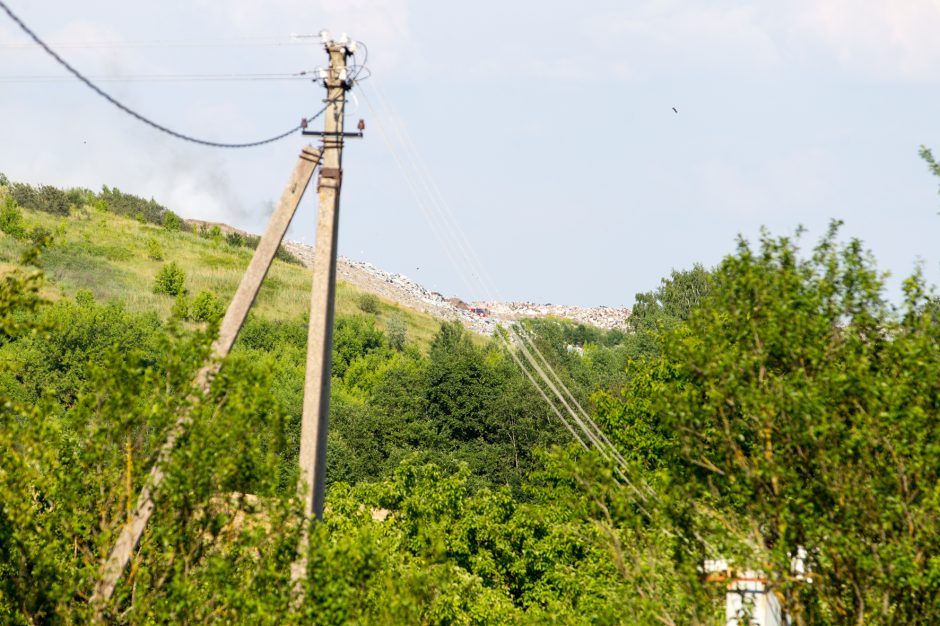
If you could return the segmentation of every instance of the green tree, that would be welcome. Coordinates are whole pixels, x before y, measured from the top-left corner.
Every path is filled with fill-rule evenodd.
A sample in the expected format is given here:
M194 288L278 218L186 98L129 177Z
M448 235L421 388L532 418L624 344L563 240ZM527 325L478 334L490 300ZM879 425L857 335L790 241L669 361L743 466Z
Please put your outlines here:
M628 322L633 331L655 331L661 326L670 327L688 319L693 311L709 293L711 285L711 273L699 264L695 264L691 270L679 271L673 270L669 278L664 278L656 290L637 294Z
M367 314L374 315L379 313L379 300L376 295L369 293L362 293L357 300L357 304L360 310Z
M221 320L225 312L224 307L218 297L210 291L204 290L198 293L193 300L189 308L189 316L193 321L214 323Z
M0 231L9 235L17 239L21 239L25 237L27 233L26 226L23 219L22 212L11 197L4 197L0 205Z
M171 211L166 210L161 219L161 224L166 231L175 232L182 230L184 223L183 219Z
M391 348L400 351L404 349L407 341L407 325L401 315L395 314L388 318L386 325L386 334L388 338L388 343Z
M711 291L684 323L660 337L661 357L640 363L622 401L627 407L606 423L635 434L658 457L671 489L666 497L674 520L691 545L702 544L704 553L720 554L740 567L763 570L792 620L797 624L934 623L940 616L940 586L935 555L940 547L940 506L935 496L940 470L933 442L940 438L936 407L940 392L940 354L936 349L940 336L922 280L917 275L906 282L907 299L898 317L884 298L881 277L859 242L839 243L837 223L808 258L802 257L792 239L763 237L757 250L742 240L736 254L725 259L715 271ZM792 557L805 548L812 584L792 573Z
M163 252L162 247L159 242L154 237L149 237L147 241L147 255L149 259L158 261L163 260Z
M153 292L157 294L164 294L173 296L177 296L186 292L185 283L186 274L174 261L162 266L155 279L153 288Z

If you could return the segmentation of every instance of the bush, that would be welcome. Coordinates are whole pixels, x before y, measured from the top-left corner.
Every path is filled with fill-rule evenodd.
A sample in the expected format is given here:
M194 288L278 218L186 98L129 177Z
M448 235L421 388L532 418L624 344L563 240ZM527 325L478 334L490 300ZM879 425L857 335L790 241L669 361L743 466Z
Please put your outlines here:
M389 346L394 349L400 351L404 348L407 340L407 326L405 321L400 314L395 314L389 318L386 324L386 334Z
M7 176L1 172L0 173L0 186L8 187L10 184L10 182Z
M53 233L47 229L37 226L30 230L29 235L29 240L39 249L47 247L51 244L53 237Z
M246 242L244 237L240 233L236 232L231 232L226 235L225 239L228 244L234 247L240 247L244 246Z
M37 189L25 183L13 183L10 189L10 194L19 206L58 215L69 216L69 201L66 192L45 184Z
M297 257L282 246L279 245L275 254L275 258L287 263L295 265L303 265L302 261ZM257 247L256 243L253 247Z
M94 199L94 193L89 190L81 188L72 188L65 192L65 198L71 209L80 208Z
M379 311L380 302L378 297L370 293L364 293L359 296L357 304L360 310L366 313L376 315Z
M157 275L155 279L153 290L154 294L162 294L174 296L178 296L186 293L185 284L185 272L174 261L163 266Z
M184 223L183 219L179 216L171 211L167 210L164 214L162 220L162 225L165 230L172 232L174 232L182 230Z
M96 198L103 202L109 212L137 219L142 219L138 216L143 215L142 221L160 225L163 221L166 214L170 213L166 208L153 200L145 200L140 197L122 192L116 188L109 188L103 185L102 190Z
M151 237L152 238L148 238L147 245L147 250L148 258L152 260L158 261L163 260L163 253L162 248L160 244L156 239Z
M214 322L220 320L224 314L224 309L219 299L210 291L202 290L194 299L189 309L189 316L193 321L202 322Z
M92 291L88 289L79 289L75 295L75 300L78 305L85 307L93 305L95 302L95 298Z
M12 236L17 239L23 239L26 235L26 230L21 211L12 198L7 197L0 207L0 231Z
M176 296L171 312L171 318L178 320L185 320L189 319L190 312L188 299L184 293L181 293Z

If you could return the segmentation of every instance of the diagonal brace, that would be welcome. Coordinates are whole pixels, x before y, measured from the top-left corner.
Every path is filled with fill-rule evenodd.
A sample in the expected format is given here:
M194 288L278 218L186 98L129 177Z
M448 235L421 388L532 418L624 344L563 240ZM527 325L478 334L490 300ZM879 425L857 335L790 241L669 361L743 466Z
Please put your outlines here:
M222 361L229 353L252 305L302 197L320 160L321 151L308 146L303 148L296 166L221 323L218 337L212 345L212 355L208 363L201 368L194 379L194 386L202 393L207 393L213 377L218 373ZM189 409L184 408L170 430L147 480L141 491L134 511L122 530L103 567L91 601L97 608L99 620L104 606L109 601L124 570L131 559L155 507L154 494L165 476L164 469L179 439L185 432L192 420Z

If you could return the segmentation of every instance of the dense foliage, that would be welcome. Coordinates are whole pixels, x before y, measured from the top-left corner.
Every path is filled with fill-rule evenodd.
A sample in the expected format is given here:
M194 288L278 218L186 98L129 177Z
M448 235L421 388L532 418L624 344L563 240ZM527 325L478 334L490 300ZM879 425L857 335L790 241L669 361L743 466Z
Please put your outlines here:
M147 533L103 618L112 623L724 624L725 581L705 577L702 562L720 558L730 562L729 576L752 569L765 577L793 624L931 624L940 620L940 424L940 330L936 300L917 273L905 282L903 302L891 305L873 261L858 241L840 241L837 225L807 254L794 238L765 236L755 245L744 241L715 268L675 272L655 290L638 296L630 328L608 332L555 320L528 321L522 328L628 461L619 471L593 453L577 449L501 344L473 336L456 323L444 324L425 348L410 340L406 325L367 297L335 321L327 509L324 522L313 525L302 603L293 602L289 571L298 547L300 508L295 489L306 336L305 320L250 317L208 395L193 394L191 377L206 357L225 302L210 290L188 297L180 277L172 315L132 312L119 300L97 301L90 289L60 298L38 268L55 249L55 233L38 233L5 182L0 192L0 236L35 244L20 264L0 275L0 558L0 623L84 623L94 618L88 600L104 556L127 516L171 422L184 409L195 419L171 459ZM244 245L218 234L219 245Z

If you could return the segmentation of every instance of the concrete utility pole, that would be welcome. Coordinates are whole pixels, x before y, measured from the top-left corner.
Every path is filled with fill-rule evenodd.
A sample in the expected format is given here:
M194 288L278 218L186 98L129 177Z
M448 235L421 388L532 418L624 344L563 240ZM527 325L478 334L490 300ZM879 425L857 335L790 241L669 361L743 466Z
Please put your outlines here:
M328 424L331 366L339 205L342 170L342 158L345 94L349 85L346 75L346 58L349 53L346 45L330 42L326 46L330 59L329 75L326 79L328 106L325 116L320 173L318 185L319 205L313 268L313 278L302 418L300 455L300 488L305 495L305 514L321 520L323 511L326 445Z
M194 386L203 393L207 393L211 382L231 348L266 275L300 201L320 160L320 151L306 146L301 153L295 168L245 273L220 325L219 335L212 347L212 356L209 362L200 369L194 380ZM169 432L129 519L122 529L104 565L92 598L99 620L105 603L111 598L117 583L133 554L155 507L154 494L165 476L165 468L179 438L184 434L192 419L187 408L179 416Z
M324 78L328 106L322 133L305 131L305 134L322 134L322 155L318 186L319 205L313 268L313 277L300 444L298 489L304 499L304 522L298 555L291 572L295 586L306 575L307 527L312 517L320 521L323 515L331 373L331 367L340 190L342 181L342 152L344 140L344 108L346 93L353 84L347 73L347 57L353 53L348 42L324 41L331 64Z

